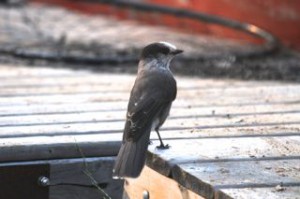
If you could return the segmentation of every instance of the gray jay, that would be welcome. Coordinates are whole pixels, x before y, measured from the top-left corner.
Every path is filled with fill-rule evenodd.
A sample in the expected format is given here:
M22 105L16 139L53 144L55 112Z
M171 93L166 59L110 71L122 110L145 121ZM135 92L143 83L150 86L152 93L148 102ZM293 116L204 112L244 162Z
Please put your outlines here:
M170 146L164 144L159 133L159 129L165 121L169 113L173 101L176 97L177 90L176 83L172 73L169 68L171 60L178 54L183 52L170 43L164 42L158 42L146 46L142 51L140 58L136 80L132 89L128 105L122 144L117 157L113 171L113 177L118 178L129 177L134 178L139 176L145 163L146 155L150 137L151 130L154 129L157 133L160 143L159 149L165 149Z

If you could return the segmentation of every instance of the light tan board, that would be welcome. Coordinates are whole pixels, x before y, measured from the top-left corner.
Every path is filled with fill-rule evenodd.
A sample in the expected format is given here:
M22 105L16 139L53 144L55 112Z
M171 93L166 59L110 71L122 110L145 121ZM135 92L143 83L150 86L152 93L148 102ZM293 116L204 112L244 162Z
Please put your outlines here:
M204 199L204 198L185 188L181 186L175 181L168 178L160 174L145 166L142 172L140 177L136 179L126 179L124 188L126 193L130 199L137 199L142 197L145 192L149 194L150 198L157 199L161 198L166 199Z
M173 105L169 118L161 129L162 138L172 147L168 150L158 150L154 147L158 144L156 133L152 134L153 143L148 149L155 155L150 157L149 162L150 166L159 172L162 165L155 165L157 155L162 158L161 162L176 166L168 168L176 182L202 196L209 198L231 197L236 198L295 198L299 197L300 181L300 84L265 81L249 81L202 79L194 77L176 77L178 85L178 93L177 98ZM129 93L136 75L118 74L94 73L84 70L55 69L44 67L30 67L20 66L0 65L0 149L0 162L63 158L81 157L80 149L87 157L96 156L113 156L117 154L122 136ZM281 191L274 188L281 183L285 186Z

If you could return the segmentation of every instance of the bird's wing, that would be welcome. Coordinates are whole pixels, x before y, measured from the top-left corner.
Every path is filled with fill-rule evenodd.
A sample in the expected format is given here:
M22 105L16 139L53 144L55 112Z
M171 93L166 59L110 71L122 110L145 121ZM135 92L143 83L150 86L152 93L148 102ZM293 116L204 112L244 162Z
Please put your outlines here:
M127 117L123 137L123 141L137 141L145 132L150 130L154 119L157 114L174 100L176 96L176 82L170 74L166 73L162 73L158 71L153 71L149 73L147 72L141 73L137 78L134 86L132 90L131 95L128 106Z
M127 113L127 118L125 127L124 132L124 139L136 141L141 137L145 130L147 130L151 129L152 122L154 118L161 109L165 106L166 102L161 100L158 100L152 97L148 97L150 98L140 100L140 101L135 102L136 106L129 109Z

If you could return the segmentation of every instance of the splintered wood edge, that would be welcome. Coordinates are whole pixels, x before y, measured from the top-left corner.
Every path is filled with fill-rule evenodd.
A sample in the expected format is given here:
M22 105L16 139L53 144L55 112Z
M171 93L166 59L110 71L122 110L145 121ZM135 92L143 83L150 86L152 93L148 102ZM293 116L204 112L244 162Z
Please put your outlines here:
M133 199L138 198L142 198L144 193L148 191L150 198L157 198L172 199L174 198L179 199L183 199L187 198L192 199L203 199L205 198L192 191L187 189L176 181L163 175L159 173L147 166L145 166L139 178L134 179L128 178L125 180L124 187L125 192L128 198Z
M155 154L148 151L147 155L146 164L144 168L144 170L148 170L148 167L166 178L174 180L179 185L195 193L204 198L211 199L215 198L220 199L229 199L233 198L229 196L220 190L217 190L211 185L202 181L194 176L181 169L178 165L174 164L171 164L162 158ZM144 171L143 171L141 175L142 176ZM126 185L125 188L126 190Z

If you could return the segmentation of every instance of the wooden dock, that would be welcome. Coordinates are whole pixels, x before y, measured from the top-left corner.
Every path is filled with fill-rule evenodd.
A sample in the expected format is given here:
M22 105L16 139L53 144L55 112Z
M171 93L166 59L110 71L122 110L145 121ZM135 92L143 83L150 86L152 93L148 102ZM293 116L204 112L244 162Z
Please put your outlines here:
M158 144L156 133L152 135L153 144L149 146L147 165L140 178L127 181L125 188L130 198L141 198L143 191L147 190L152 198L161 198L158 194L165 194L172 199L172 189L159 187L160 178L164 183L164 178L178 184L200 198L249 198L292 199L300 198L300 84L268 81L247 81L212 79L177 76L178 94L169 118L162 129L162 136L171 147L169 150L158 150L154 147ZM82 172L84 166L83 161L90 163L91 172L97 181L113 184L109 176L114 157L117 153L121 140L128 97L135 75L123 74L115 74L58 68L16 66L0 64L0 169L11 165L30 164L37 162L47 162L50 166L50 183L82 183L87 185L91 183ZM68 186L52 186L50 190L50 198L56 199L61 198L59 193L63 193L72 198L75 193L66 194ZM78 198L87 198L79 195L89 188L81 187L77 193ZM109 193L114 193L116 185L104 189ZM60 166L68 164L67 171ZM91 198L97 198L97 194L91 194Z

